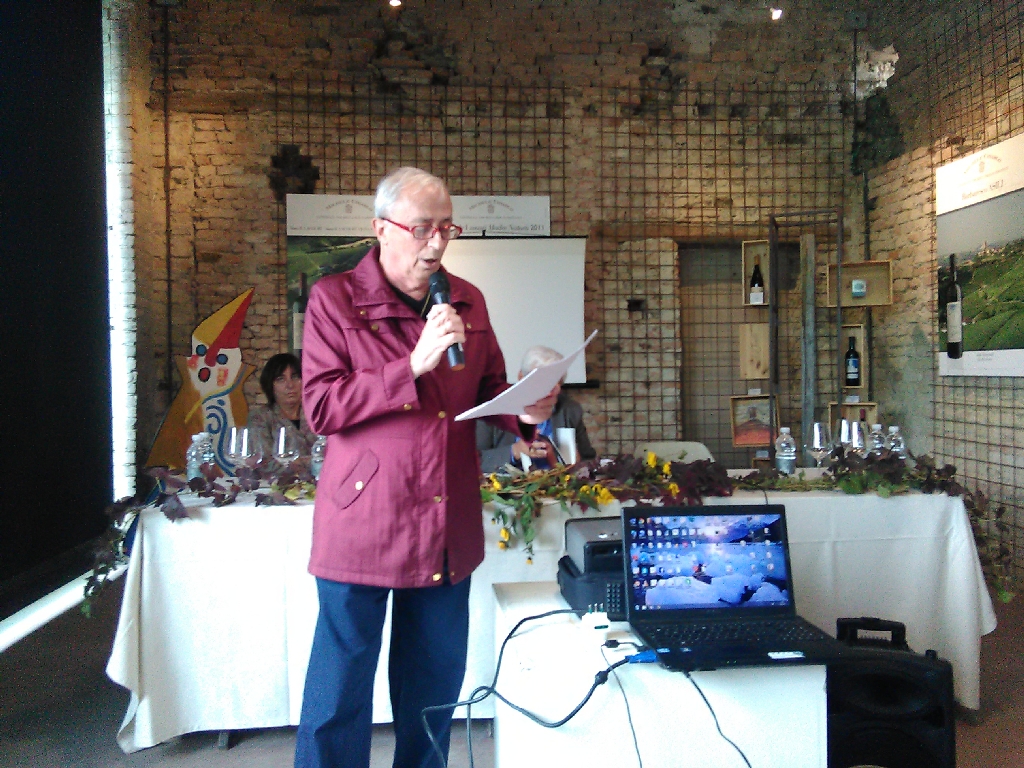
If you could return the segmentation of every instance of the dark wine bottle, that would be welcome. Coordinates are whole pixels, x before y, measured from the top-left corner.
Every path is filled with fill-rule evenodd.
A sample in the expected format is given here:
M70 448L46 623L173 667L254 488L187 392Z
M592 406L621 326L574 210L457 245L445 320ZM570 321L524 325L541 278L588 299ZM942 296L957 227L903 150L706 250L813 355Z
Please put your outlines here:
M303 341L304 321L306 306L308 301L307 280L306 273L301 273L300 280L300 290L292 306L292 349L297 356L301 357Z
M948 357L954 359L962 358L963 352L962 327L962 289L958 282L955 263L955 254L950 254L950 281L944 298L945 302L946 316L947 340L946 348Z
M854 336L849 337L849 347L845 357L845 385L848 387L861 387L861 357L856 348L856 341Z
M749 303L753 305L761 305L765 303L764 281L758 258L755 258L754 264L749 283Z

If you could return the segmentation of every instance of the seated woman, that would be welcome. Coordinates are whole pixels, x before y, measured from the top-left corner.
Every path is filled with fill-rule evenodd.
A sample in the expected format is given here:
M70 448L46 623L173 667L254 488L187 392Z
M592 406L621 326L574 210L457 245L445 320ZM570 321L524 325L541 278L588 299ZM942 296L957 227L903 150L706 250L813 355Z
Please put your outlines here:
M248 424L251 439L264 458L266 468L273 473L278 471L283 467L273 456L273 449L281 427L285 428L289 436L293 438L301 456L309 456L311 448L317 437L311 430L302 411L302 384L300 360L292 354L282 353L269 358L260 376L260 384L268 402L268 406L257 406L250 410Z
M529 457L533 466L540 469L548 468L559 461L552 448L555 430L561 428L571 428L575 430L578 459L591 459L597 455L590 442L583 420L582 406L561 389L560 382L538 405L549 404L551 409L549 418L537 426L534 440L528 443L479 419L476 426L476 440L483 473L489 474L510 463L521 467L523 454ZM524 354L519 374L520 380L534 369L560 360L563 356L553 349L543 346L533 346Z

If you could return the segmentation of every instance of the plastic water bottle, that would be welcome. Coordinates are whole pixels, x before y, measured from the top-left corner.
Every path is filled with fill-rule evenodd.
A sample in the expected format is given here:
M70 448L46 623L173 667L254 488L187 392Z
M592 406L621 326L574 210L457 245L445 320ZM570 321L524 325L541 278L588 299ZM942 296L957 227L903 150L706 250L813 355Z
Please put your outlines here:
M311 448L311 471L315 480L319 480L326 454L327 445L325 436L318 436Z
M908 456L907 447L905 440L898 426L894 425L888 428L888 433L887 446L892 453L896 454L900 458L905 460Z
M204 435L201 457L201 463L213 465L217 465L217 454L215 448L212 434L204 431L202 434Z
M780 433L775 443L776 455L776 467L781 474L791 475L796 471L797 449L795 440L791 435L791 431L789 427L780 427Z
M880 456L887 447L886 437L883 433L881 424L872 424L871 430L868 436L867 445L869 454L876 456Z
M186 451L186 479L189 480L202 477L201 466L204 460L204 456L207 432L201 432L192 436L192 440L191 444Z

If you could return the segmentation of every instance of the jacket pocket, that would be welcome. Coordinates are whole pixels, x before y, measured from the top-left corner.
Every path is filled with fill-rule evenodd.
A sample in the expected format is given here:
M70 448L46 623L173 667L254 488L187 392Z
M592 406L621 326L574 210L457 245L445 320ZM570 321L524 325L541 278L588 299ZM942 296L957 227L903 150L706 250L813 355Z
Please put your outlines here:
M339 508L345 508L352 504L361 494L370 480L376 473L379 466L379 459L371 450L366 450L362 455L348 474L338 484L333 495L335 502Z

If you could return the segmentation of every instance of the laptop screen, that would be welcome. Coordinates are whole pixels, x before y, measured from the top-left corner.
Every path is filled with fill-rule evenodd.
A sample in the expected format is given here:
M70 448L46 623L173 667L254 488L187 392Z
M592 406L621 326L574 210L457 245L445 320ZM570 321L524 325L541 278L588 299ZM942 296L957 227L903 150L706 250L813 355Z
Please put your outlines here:
M792 589L789 577L783 506L771 506L663 508L634 508L624 511L624 550L631 615L683 609L789 608L792 598Z

